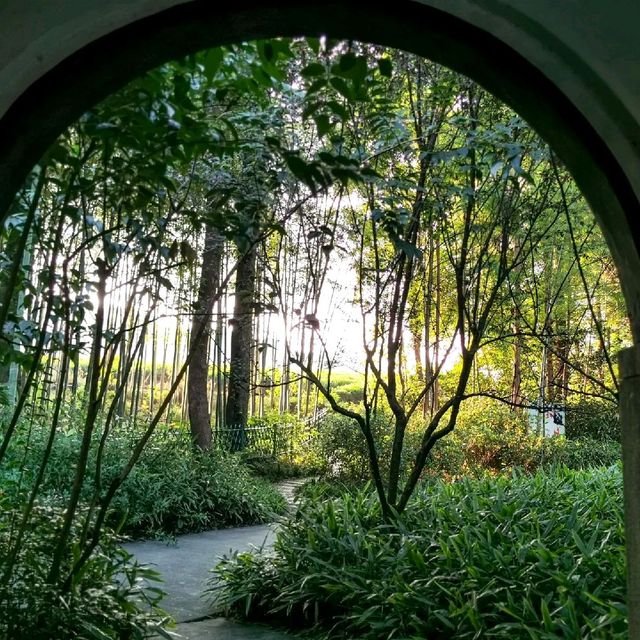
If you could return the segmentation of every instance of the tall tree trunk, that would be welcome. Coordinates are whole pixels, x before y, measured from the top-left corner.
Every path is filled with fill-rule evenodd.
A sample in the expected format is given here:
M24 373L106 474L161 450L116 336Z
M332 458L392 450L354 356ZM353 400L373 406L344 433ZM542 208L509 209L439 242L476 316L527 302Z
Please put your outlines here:
M518 310L514 308L513 312L514 316L514 321L513 328L515 336L514 341L514 370L511 393L512 410L521 403L522 399L521 391L522 379L522 354L523 342L521 332L520 319L518 314Z
M235 427L234 436L229 444L234 451L242 450L246 445L246 430L249 404L253 342L252 327L253 311L255 300L256 250L254 246L239 260L236 274L235 298L230 351L230 366L225 418L226 427Z
M422 363L422 328L419 327L416 331L412 331L411 338L413 352L415 361L416 377L420 382L424 382L424 373Z
M190 351L195 353L189 366L188 379L188 410L191 436L196 446L202 449L210 449L212 440L211 423L208 402L207 384L208 380L208 352L210 317L203 312L212 306L214 297L219 286L223 243L223 238L213 226L207 225L205 232L205 238L200 283L192 321L190 339Z
M431 327L431 320L433 308L434 292L434 231L431 224L431 217L430 215L429 226L428 261L424 297L423 311L424 317L424 324L423 328L424 336L423 346L420 347L424 354L424 371L422 375L419 379L429 385L432 385L429 391L425 396L423 406L423 417L431 417L434 412L434 366L431 355L432 346Z
M554 355L552 349L554 345L555 335L553 323L549 317L544 329L546 338L550 347L545 350L545 354L546 360L545 364L546 384L545 394L546 398L545 401L547 405L552 405L556 400L556 372Z
M434 311L435 317L433 341L433 360L430 360L430 351L426 352L428 357L427 362L429 365L430 376L434 377L434 365L439 368L440 364L441 319L442 299L441 257L440 240L439 236L435 236L435 298ZM431 392L431 404L430 411L432 417L440 407L440 387L439 376L435 376Z

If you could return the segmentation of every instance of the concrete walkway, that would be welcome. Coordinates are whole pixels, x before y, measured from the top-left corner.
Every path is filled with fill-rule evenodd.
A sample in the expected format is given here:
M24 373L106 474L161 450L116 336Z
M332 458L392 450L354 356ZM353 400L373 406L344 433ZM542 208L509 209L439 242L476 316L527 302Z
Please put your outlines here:
M284 633L273 631L265 627L241 624L223 619L205 619L211 612L210 599L203 597L212 569L220 557L235 550L240 551L271 544L274 536L274 524L224 529L180 536L173 542L147 541L127 543L123 546L141 563L150 565L162 574L164 583L158 585L167 593L160 605L178 621L177 637L192 640L210 638L236 640L279 640L287 637Z
M211 611L210 599L203 597L212 569L220 557L233 551L242 551L272 545L275 525L258 525L245 527L223 529L179 536L175 542L145 541L128 543L123 545L140 563L150 565L162 574L164 582L159 586L167 593L160 605L179 622L175 632L177 638L188 640L285 640L292 637L282 632L258 625L241 624L221 618L207 619ZM295 479L276 485L287 501L290 510L294 510L293 493L296 487L303 483L304 479Z

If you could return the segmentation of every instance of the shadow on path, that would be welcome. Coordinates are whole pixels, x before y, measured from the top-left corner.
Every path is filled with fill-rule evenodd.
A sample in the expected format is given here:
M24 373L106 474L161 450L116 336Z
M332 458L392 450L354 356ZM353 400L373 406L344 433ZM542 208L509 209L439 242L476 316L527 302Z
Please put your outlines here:
M160 586L167 594L160 605L179 622L176 630L177 636L186 640L283 640L291 637L283 632L270 629L262 626L237 623L222 618L206 619L211 610L210 601L202 595L211 576L211 571L220 557L233 551L244 551L254 547L271 546L276 525L270 524L217 530L179 536L174 542L148 541L126 543L122 546L141 563L150 565L162 575L164 581ZM297 479L276 485L287 501L290 510L294 510L293 491L305 480Z

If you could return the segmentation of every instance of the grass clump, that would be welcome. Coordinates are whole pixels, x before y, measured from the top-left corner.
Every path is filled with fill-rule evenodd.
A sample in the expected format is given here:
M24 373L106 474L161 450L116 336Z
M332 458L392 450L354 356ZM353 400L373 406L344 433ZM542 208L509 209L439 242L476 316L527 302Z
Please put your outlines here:
M285 499L266 480L254 477L238 456L213 451L205 452L195 450L188 444L178 451L166 446L159 447L158 451L144 455L113 501L112 522L124 520L124 532L137 537L147 537L159 534L178 534L232 526L255 524L272 521L274 517L286 511Z
M180 430L160 430L153 436L135 467L112 501L109 525L120 527L121 533L136 537L154 537L269 521L286 510L284 498L265 480L254 477L239 456L216 451L203 452L194 448L187 434ZM36 425L13 440L7 461L0 471L0 489L18 503L31 485L40 465L48 433ZM110 434L99 467L97 463L97 452L102 430L97 429L92 442L89 463L82 491L82 501L88 504L96 490L97 469L100 469L101 495L126 463L140 435L139 429L123 424ZM40 492L40 502L52 505L64 505L73 481L82 436L80 430L71 425L57 433Z
M438 481L425 484L402 516L392 523L383 522L377 500L369 490L336 499L304 502L294 518L280 527L272 553L242 553L223 559L216 569L223 585L217 593L218 606L236 614L314 628L319 637L383 639L450 638L625 638L626 632L621 468L571 472L565 467L539 471L533 476L521 475L446 483Z

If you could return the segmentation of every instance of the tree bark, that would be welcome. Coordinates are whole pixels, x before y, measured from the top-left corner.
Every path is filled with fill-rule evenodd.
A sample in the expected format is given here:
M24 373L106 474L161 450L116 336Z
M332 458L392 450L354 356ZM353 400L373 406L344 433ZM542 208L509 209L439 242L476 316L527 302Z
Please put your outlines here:
M236 273L235 299L230 350L230 364L225 419L226 427L233 427L233 436L229 444L232 451L239 451L246 447L246 428L248 416L253 345L252 323L255 298L256 250L253 246L239 261Z
M511 396L512 410L521 403L522 399L521 389L522 381L522 357L523 343L518 309L514 308L513 313L514 317L513 330L515 335L514 342L514 372L512 382Z
M207 388L208 376L208 352L210 316L203 313L207 308L211 308L215 294L219 285L223 244L223 238L214 227L207 225L205 233L205 241L199 289L193 315L189 350L195 352L189 367L188 384L188 409L191 436L196 446L204 450L211 448L212 437Z

